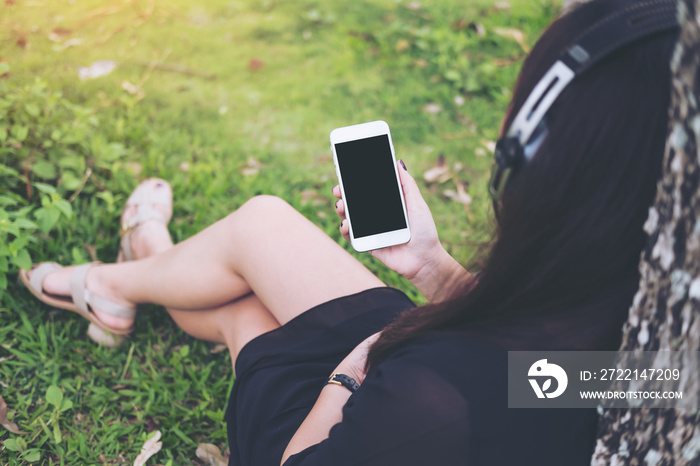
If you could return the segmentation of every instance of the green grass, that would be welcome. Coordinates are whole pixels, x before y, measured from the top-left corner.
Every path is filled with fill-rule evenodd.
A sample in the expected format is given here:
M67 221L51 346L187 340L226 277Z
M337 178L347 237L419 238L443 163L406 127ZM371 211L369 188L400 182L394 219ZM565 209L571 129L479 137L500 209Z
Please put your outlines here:
M558 9L556 2L516 0L508 9L496 9L491 2L434 0L414 9L411 3L388 0L361 2L350 0L296 2L208 0L54 2L17 0L5 2L0 15L0 59L8 63L11 73L2 79L12 88L32 82L38 77L69 100L94 111L107 138L123 143L126 154L109 166L72 201L73 219L60 221L50 234L36 233L31 247L32 261L53 260L66 264L92 259L114 260L118 246L118 219L123 202L140 179L155 175L172 181L176 204L170 230L176 242L187 238L259 193L280 195L341 243L330 189L336 182L327 136L332 128L382 118L390 124L397 153L418 180L434 215L444 246L463 264L473 260L492 233L492 216L485 185L491 159L485 143L494 141L524 51L514 40L495 33L496 27L520 29L530 46ZM43 464L132 464L149 432L160 429L164 448L148 464L193 464L198 443L212 443L227 449L223 413L233 378L229 356L183 334L159 307L141 311L132 339L116 351L97 346L85 337L86 323L73 315L48 309L13 281L17 270L12 270L0 307L0 393L9 407L9 416L26 434L18 436L0 427L0 464L25 464L28 458ZM414 288L367 255L356 256L387 283L422 301ZM115 60L119 66L109 75L86 81L78 80L76 68L100 60ZM443 154L453 176L443 183L425 183L421 177ZM474 200L469 207L449 199L443 194L460 182ZM127 93L121 85L125 81L142 87L142 99ZM244 170L250 159L258 162L261 168L253 175ZM56 403L51 385L59 387L64 401ZM80 45L57 50L70 39L81 39ZM185 66L186 72L164 70L163 65ZM437 104L442 109L436 114L425 111L426 105ZM60 44L49 39L49 34L59 29ZM482 25L486 32L480 37L476 25Z

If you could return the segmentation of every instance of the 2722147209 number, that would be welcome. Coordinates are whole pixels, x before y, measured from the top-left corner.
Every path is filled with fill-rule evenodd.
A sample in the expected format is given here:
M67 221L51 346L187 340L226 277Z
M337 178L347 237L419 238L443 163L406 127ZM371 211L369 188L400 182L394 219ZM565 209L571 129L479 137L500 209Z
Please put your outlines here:
M680 370L678 369L633 369L627 369L611 368L609 369L601 369L599 380L616 381L646 380L651 381L658 381L679 380L680 376Z

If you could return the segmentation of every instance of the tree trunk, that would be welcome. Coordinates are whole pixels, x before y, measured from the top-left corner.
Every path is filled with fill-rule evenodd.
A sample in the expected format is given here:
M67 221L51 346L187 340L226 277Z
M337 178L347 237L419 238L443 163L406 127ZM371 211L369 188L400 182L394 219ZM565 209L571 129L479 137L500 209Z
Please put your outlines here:
M644 228L649 235L648 243L642 254L640 266L641 281L625 326L621 349L625 351L660 350L686 351L693 356L700 348L700 206L698 147L700 136L700 115L698 110L700 49L700 0L680 0L681 35L672 60L672 89L668 140L664 157L662 178L659 182L657 195ZM637 409L604 409L600 418L598 438L592 465L700 465L700 415L674 409ZM681 369L684 396L700 391L700 375L692 368Z

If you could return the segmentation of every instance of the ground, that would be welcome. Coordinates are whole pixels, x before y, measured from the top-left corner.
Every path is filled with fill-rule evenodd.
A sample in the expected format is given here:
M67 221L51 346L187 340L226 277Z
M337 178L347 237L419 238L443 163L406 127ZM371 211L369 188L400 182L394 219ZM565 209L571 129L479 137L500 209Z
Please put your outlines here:
M170 231L176 241L183 240L261 192L281 196L341 243L330 189L336 182L327 134L335 127L383 118L390 125L397 154L420 183L447 250L466 265L477 260L494 228L486 187L492 150L521 60L558 9L558 3L548 0L406 2L391 0L294 1L162 0L80 1L4 0L0 16L0 120L0 286L7 279L0 303L0 394L8 407L5 421L0 400L0 424L16 423L22 435L0 427L0 464L132 464L151 431L161 431L162 448L148 464L198 464L195 452L199 443L213 443L225 453L227 447L223 415L234 376L225 350L184 336L158 307L142 309L133 336L117 350L97 346L85 337L87 323L74 315L49 309L35 300L16 281L18 266L50 259L65 264L94 260L113 261L118 247L118 219L123 202L140 179L155 175L171 181L176 201ZM367 255L357 255L381 279L422 301L415 289ZM115 68L103 76L81 81L78 70L102 60ZM20 228L10 231L8 218Z

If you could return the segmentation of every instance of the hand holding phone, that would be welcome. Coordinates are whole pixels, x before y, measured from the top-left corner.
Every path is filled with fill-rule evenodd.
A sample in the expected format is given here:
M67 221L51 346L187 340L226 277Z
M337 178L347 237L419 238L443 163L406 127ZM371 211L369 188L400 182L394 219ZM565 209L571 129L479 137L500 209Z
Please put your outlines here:
M384 248L408 242L411 237L403 194L397 169L393 146L388 126L383 120L335 129L331 132L330 138L341 194L344 200L345 215L348 223L350 240L353 247L360 252Z
M416 182L406 169L404 164L399 163L398 170L405 201L411 232L411 239L408 243L385 248L372 251L372 255L392 270L411 280L418 278L418 272L428 270L432 264L443 255L444 250L439 240L437 229L429 208L424 199ZM340 232L346 240L350 241L349 230L346 219L344 202L339 186L334 186L332 195L339 200L335 203L336 214L341 218Z
M399 175L400 185L405 202L407 216L410 222L411 237L409 242L371 251L372 255L392 270L404 276L431 302L438 302L450 298L454 292L461 290L471 279L470 274L446 252L439 240L437 229L429 208L422 196L419 187L406 168L404 163L394 164ZM340 231L345 239L351 241L349 223L346 217L346 205L340 185L333 187L333 196L338 199L335 205L337 215L342 219Z

